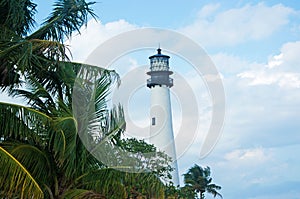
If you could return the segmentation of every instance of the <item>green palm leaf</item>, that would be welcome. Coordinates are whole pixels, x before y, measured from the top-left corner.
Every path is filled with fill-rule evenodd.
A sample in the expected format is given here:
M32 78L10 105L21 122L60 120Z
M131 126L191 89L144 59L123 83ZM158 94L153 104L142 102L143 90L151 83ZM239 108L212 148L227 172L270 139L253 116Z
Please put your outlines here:
M62 196L62 198L67 199L107 199L102 194L96 193L90 190L82 189L73 189L66 191Z
M201 199L205 198L204 197L204 193L207 192L211 194L215 197L218 196L222 198L222 195L217 191L221 189L221 186L216 185L212 183L212 178L209 176L211 175L210 168L208 167L203 168L196 164L194 166L190 168L186 174L184 174L184 179L185 187L197 193L199 193Z
M36 4L31 2L30 0L1 0L0 3L0 24L5 26L8 27L15 32L20 35L27 35L27 34L31 29L34 25L35 21L34 21L33 17L36 12Z
M88 16L96 17L96 16L90 6L96 2L91 2L87 3L83 0L59 0L54 4L54 8L50 16L46 20L43 24L41 28L27 38L33 38L58 41L62 43L65 37L70 37L73 31L79 31L80 27L87 23Z
M44 72L48 70L53 70L54 66L58 63L59 60L68 60L66 53L67 49L66 46L56 41L51 41L36 39L23 39L13 35L7 35L7 37L0 40L0 72L1 76L0 81L0 85L6 87L13 83L20 83L20 75L30 75L38 77L38 80L42 78ZM0 31L2 35L3 31ZM49 79L49 75L47 78Z
M41 112L28 107L22 105L12 104L0 102L0 135L1 141L10 140L16 140L34 144L38 143L40 147L45 147L49 133L49 126L52 120L52 119L45 114Z
M17 159L13 157L10 153L0 146L0 160L1 158L0 165L0 184L2 192L0 194L3 196L10 198L18 194L21 198L43 198L43 194L42 190L39 185L29 172Z
M29 144L25 144L16 142L4 142L6 143L2 143L2 147L6 150L18 160L34 177L37 181L37 182L45 184L51 184L54 174L53 170L52 169L52 164L51 159L48 153L46 152L41 150L37 147ZM44 172L47 171L46 173Z

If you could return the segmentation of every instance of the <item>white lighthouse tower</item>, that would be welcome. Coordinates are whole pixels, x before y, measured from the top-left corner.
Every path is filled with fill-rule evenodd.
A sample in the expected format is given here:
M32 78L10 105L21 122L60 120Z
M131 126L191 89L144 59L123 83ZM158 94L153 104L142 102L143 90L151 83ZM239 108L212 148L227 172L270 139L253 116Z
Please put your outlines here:
M175 169L172 173L172 180L175 185L179 185L178 167L177 163L176 154L173 131L172 120L172 116L170 94L170 89L173 85L173 79L169 76L174 73L169 70L169 56L161 54L161 50L159 47L156 54L149 57L150 61L150 71L146 73L151 76L147 81L147 85L151 90L151 98L150 121L150 142L156 146L160 150L164 152L171 157L173 162L171 166Z

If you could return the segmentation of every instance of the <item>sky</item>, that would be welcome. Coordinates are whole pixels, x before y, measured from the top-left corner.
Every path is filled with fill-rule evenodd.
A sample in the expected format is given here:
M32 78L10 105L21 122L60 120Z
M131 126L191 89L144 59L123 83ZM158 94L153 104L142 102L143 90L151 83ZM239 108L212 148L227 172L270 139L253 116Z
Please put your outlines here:
M171 56L170 66L174 73L174 86L171 90L172 98L174 130L175 136L185 133L190 144L181 152L178 161L180 174L184 173L195 164L210 166L214 183L222 186L221 194L227 199L280 199L284 198L300 199L300 160L299 156L300 146L300 31L300 5L297 0L291 1L247 1L243 0L223 1L218 0L159 1L155 0L149 1L128 0L124 1L110 0L103 0L92 7L98 16L98 21L90 19L86 27L81 28L81 35L75 35L66 42L72 51L73 61L89 63L89 57L99 46L113 37L124 32L144 28L157 28L174 31L187 37L199 45L214 64L223 83L225 96L225 117L221 134L212 151L204 157L200 157L201 148L212 119L212 110L213 104L211 94L203 77L197 73L191 63L170 50L164 51L164 43L160 43L163 52ZM145 86L149 62L148 58L158 46L159 41L149 48L134 50L119 57L111 63L110 68L114 69L121 75L122 83L119 89L125 92L128 85L135 88L123 102L128 111L128 134L139 136L133 126L146 130L149 120L150 91ZM40 22L49 14L53 1L45 1L37 0L38 8L37 21ZM196 130L190 133L190 126L180 130L183 121L196 125ZM197 103L190 103L192 94ZM180 87L185 84L187 89ZM214 197L207 195L208 199ZM117 94L112 97L117 99Z

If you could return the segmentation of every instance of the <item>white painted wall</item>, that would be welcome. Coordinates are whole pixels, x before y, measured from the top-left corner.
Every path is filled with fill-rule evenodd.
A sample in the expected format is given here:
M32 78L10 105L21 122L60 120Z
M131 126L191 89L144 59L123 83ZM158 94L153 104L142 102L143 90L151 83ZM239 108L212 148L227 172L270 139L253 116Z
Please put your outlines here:
M151 88L151 98L150 121L150 142L156 146L159 150L163 151L171 157L173 161L172 166L175 169L172 174L172 180L175 185L179 185L178 167L176 159L176 151L175 147L173 131L172 122L172 113L170 97L170 92L168 87L164 85L161 86L157 85ZM155 118L155 124L153 124L153 118Z

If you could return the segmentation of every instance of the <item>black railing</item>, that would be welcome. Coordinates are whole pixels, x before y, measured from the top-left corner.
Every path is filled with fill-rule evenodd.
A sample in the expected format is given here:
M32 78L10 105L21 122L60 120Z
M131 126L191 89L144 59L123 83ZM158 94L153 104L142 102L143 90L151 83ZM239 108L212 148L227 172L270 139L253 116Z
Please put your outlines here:
M149 87L150 88L156 86L154 85L158 85L160 86L165 85L169 87L172 87L173 85L173 79L168 77L154 76L153 78L153 76L149 79L147 79L147 87Z

